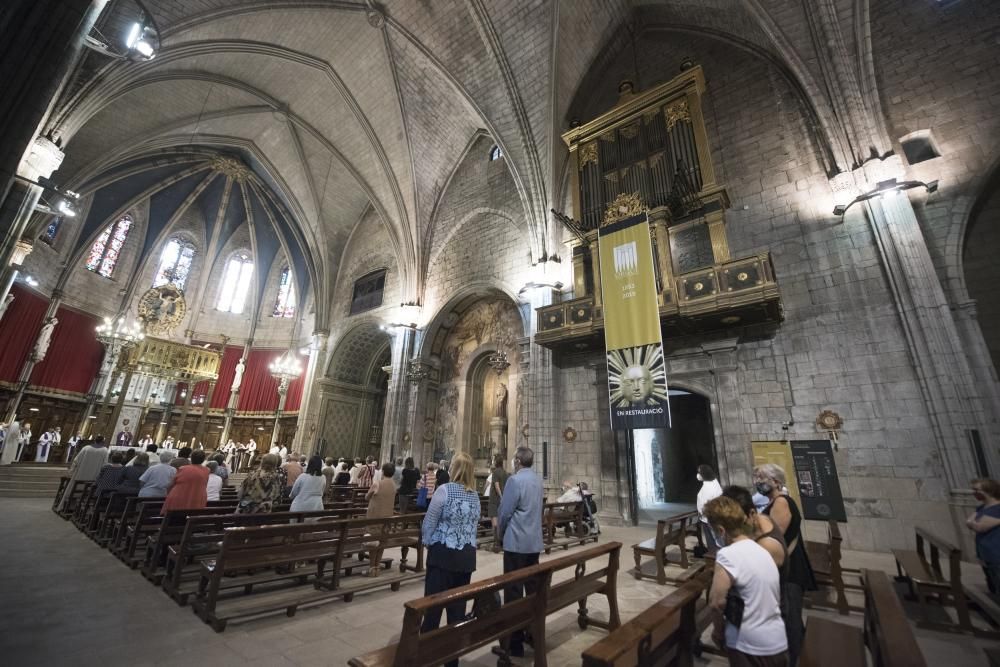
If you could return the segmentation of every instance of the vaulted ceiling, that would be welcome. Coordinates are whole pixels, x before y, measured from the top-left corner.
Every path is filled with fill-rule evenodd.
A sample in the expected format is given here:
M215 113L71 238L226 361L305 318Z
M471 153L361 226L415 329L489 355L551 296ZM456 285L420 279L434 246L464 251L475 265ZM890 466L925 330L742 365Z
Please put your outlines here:
M69 188L78 187L138 154L153 159L185 146L244 156L288 211L307 254L318 305L329 298L347 238L370 205L387 228L398 262L404 300L421 299L431 218L450 176L476 132L486 131L501 146L523 206L533 257L545 253L553 237L547 210L559 206L566 154L557 135L567 128L585 78L628 46L630 30L668 26L675 30L696 30L730 40L767 58L778 52L787 37L765 21L767 4L778 17L785 0L524 0L505 2L482 0L267 0L174 0L168 3L149 3L161 31L162 47L153 61L137 64L89 54L61 97L45 133L62 142L67 156L57 177ZM135 0L112 0L99 26L112 40L136 14ZM810 67L803 65L800 77L808 80Z

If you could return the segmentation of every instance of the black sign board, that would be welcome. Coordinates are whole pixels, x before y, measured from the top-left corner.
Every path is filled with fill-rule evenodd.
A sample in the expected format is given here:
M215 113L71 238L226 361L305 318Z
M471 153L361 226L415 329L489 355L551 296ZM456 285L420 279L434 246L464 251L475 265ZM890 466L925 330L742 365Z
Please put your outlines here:
M811 440L809 441L794 441L790 443L802 508L803 518L813 520L847 522L847 517L830 440Z

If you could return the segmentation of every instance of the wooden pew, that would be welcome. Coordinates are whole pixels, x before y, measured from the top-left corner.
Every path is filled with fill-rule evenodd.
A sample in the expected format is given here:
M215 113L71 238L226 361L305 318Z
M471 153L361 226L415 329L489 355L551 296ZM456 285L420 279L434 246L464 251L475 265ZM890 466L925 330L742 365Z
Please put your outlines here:
M666 569L668 548L675 545L678 549L680 558L679 566L687 570L691 565L686 544L686 537L693 534L697 537L699 545L703 545L697 510L671 516L658 520L656 536L632 546L635 563L633 575L636 579L654 579L662 585L667 583ZM641 560L643 556L654 558L656 565L656 575L644 574L641 569Z
M67 520L73 517L79 504L87 493L87 489L95 483L92 481L83 481L77 480L64 492L69 494L64 505L59 510L59 503L56 504L56 509L58 515Z
M65 494L68 490L70 477L65 475L60 477L59 486L53 500L52 511L58 514L59 512L59 506L62 500L64 492Z
M400 518L394 517L387 519L367 519L309 522L298 524L227 529L217 558L202 560L198 595L192 604L195 613L218 632L223 632L229 620L281 611L292 617L300 606L316 604L338 598L348 600L357 592L387 585L397 591L402 582L422 578L423 572L379 576L379 557L375 555L369 560L368 577L333 589L318 585L325 563L332 561L335 573L341 569L345 544L351 531L366 522L372 534L383 524ZM250 571L279 567L288 575L283 586L257 586L241 595L231 593L243 581L250 581ZM369 534L367 544L374 554L380 553L379 536ZM310 575L308 563L317 563ZM422 568L422 555L417 562Z
M911 595L920 605L922 616L920 627L947 631L977 632L971 622L968 599L961 581L961 567L962 553L959 548L921 528L916 526L916 550L893 549L899 580L907 582ZM929 595L936 595L941 604L955 607L958 619L958 624L933 622L928 611ZM942 551L947 559L944 570L941 560Z
M589 529L585 523L585 509L583 501L577 502L545 503L543 509L543 532L545 544L545 553L549 554L553 548L560 547L567 549L572 546L585 544L589 541L597 541L599 536L590 534ZM565 538L557 538L558 528L563 528L565 532Z
M120 517L112 521L113 525L111 529L113 532L112 537L106 546L113 554L118 555L125 546L130 526L134 526L138 518L141 503L149 501L161 501L165 499L161 498L146 498L135 496L127 499L125 506Z
M300 523L308 519L348 519L363 511L357 508L302 512L289 512L250 514L217 514L205 516L188 516L179 542L168 547L162 587L167 594L182 606L186 604L190 595L197 591L200 578L200 560L217 557L226 528ZM262 577L262 581L275 580L276 575L270 571L271 578Z
M137 497L137 493L119 493L115 492L110 495L107 503L98 514L95 527L90 536L101 546L107 545L113 537L117 521L122 517L129 499Z
M141 571L144 577L156 585L160 585L162 581L167 551L170 546L178 543L183 535L188 517L217 515L234 513L237 504L220 504L224 501L211 501L208 507L201 509L181 509L168 511L159 523L159 529L147 539L145 554L143 558Z
M405 602L404 617L399 642L370 653L353 658L347 663L352 667L429 667L442 664L507 637L514 631L525 630L531 633L536 649L533 663L537 667L545 667L545 621L552 570L540 564L433 595ZM443 612L449 605L461 603L467 606L472 601L471 615L458 624L426 632L420 631L424 617L431 611ZM524 585L528 591L524 597L506 604L500 602L503 589L513 585ZM510 666L509 658L501 657L497 665Z
M843 567L841 563L841 547L842 539L837 521L829 521L827 529L827 542L804 541L805 547L822 593L824 588L832 590L835 596L832 606L826 599L816 596L808 596L807 601L810 607L831 607L846 616L850 611L861 611L860 608L852 607L848 604L846 593L848 589L860 591L864 589L860 583L845 583L845 575L861 578L860 570Z
M510 656L504 652L507 637L516 630L528 629L532 635L535 665L546 665L545 617L572 604L578 604L578 624L584 629L590 625L612 630L621 626L615 590L622 543L610 542L526 568L406 603L403 627L399 642L348 661L354 667L369 667L397 665L418 666L437 665L459 657L496 640L501 640L498 664L510 665ZM457 624L422 634L420 627L427 612L434 609L444 609L450 602L473 601L472 617ZM509 604L500 604L499 593L508 585L528 581L539 587L526 597ZM607 623L588 617L586 602L590 595L604 595L608 598L610 614ZM574 567L574 577L553 585L554 573ZM587 562L606 556L609 564L587 573ZM525 605L523 600L533 598L533 605Z
M78 529L82 530L85 523L85 518L88 517L94 503L96 503L95 483L91 482L84 488L82 493L72 512L72 522Z
M862 574L865 593L864 624L863 629L821 617L808 617L806 636L799 664L803 667L866 667L868 663L865 647L871 652L873 667L926 667L926 663L919 649L911 626L889 578L883 571L867 570Z
M332 557L318 560L316 587L331 590L343 589L341 572L347 572L347 563L351 556L368 557L375 565L369 571L370 576L377 576L385 550L397 547L401 550L399 572L404 573L408 570L421 574L424 569L424 556L421 535L422 514L397 515L386 519L357 518L345 521L343 531L338 548ZM345 601L350 602L356 592L383 585L377 582L369 586L355 584L344 596ZM407 564L409 548L416 550L416 563L412 566ZM331 565L330 577L325 574L327 564ZM391 589L398 590L398 583Z
M703 601L703 595L712 582L712 571L706 570L694 576L673 592L582 652L582 663L584 667L621 667L658 665L671 666L692 664L692 647L702 631L711 621L709 611Z
M141 564L144 558L146 542L158 532L162 518L160 513L165 499L146 498L138 501L135 521L125 525L126 533L122 545L116 555L133 570Z

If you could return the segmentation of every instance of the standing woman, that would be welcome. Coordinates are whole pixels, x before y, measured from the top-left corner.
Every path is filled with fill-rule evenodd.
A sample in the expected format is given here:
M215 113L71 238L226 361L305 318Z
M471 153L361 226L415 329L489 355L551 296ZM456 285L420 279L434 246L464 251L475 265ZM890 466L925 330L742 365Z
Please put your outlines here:
M323 509L323 498L326 487L326 476L322 474L323 462L321 456L313 456L308 462L305 472L297 477L290 491L290 496L292 500L291 511L317 511Z
M207 487L210 470L202 465L205 460L205 452L200 449L190 454L190 464L179 468L174 478L173 483L162 506L161 515L165 516L168 511L176 509L201 509L206 507L208 502Z
M243 481L238 493L239 501L236 513L270 513L274 505L280 501L285 478L279 471L280 457L276 454L267 454L262 457L260 467L251 471Z
M750 529L743 510L736 501L727 497L719 497L706 504L705 513L710 523L725 539L726 545L717 552L709 598L709 605L722 614L725 621L725 641L732 667L784 667L788 664L787 643L780 611L780 575L770 554L747 534Z
M479 497L475 487L473 460L466 452L459 452L451 463L450 481L436 489L422 523L422 539L427 548L427 566L425 584L425 596L430 595L468 584L476 567L476 537L481 511ZM465 618L465 602L460 602L446 607L448 625L456 623ZM439 608L436 612L429 612L424 618L420 631L425 632L439 628L441 613ZM447 663L446 667L456 667L458 660Z
M502 455L496 454L493 458L493 467L491 473L491 477L487 515L490 519L493 528L494 536L492 551L498 554L501 550L501 539L499 532L498 514L503 492L508 476L503 466L504 462Z
M787 548L786 566L782 571L781 591L782 613L784 619L788 645L788 667L795 667L801 652L805 631L802 615L804 592L817 589L815 577L803 543L801 513L795 502L784 490L786 483L785 471L776 464L763 464L753 469L755 487L758 492L769 499L770 503L762 513L770 518L782 532Z
M426 471L418 485L418 489L426 489L426 502L429 505L436 487L436 478L437 464L431 462L426 465Z
M975 532L976 554L982 565L986 576L989 592L995 597L1000 595L1000 483L991 479L977 479L972 481L972 487L975 498L980 504L966 522L967 527Z

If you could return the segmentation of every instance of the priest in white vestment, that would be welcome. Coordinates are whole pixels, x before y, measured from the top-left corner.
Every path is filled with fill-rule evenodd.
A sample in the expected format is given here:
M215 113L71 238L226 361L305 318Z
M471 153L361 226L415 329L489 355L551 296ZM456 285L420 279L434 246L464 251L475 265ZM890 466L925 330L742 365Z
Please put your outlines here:
M15 462L20 449L20 433L21 431L20 424L15 418L8 426L5 433L3 453L0 456L0 465L8 465Z
M16 460L20 461L24 449L31 441L32 437L31 424L26 422L22 426L20 430L19 441L19 445L17 451Z
M67 442L67 446L66 451L64 457L64 462L69 463L79 442L80 442L81 438L80 434L77 434L70 437Z
M47 462L49 454L54 443L55 437L55 430L52 428L42 434L39 441L36 446L36 451L35 462Z

